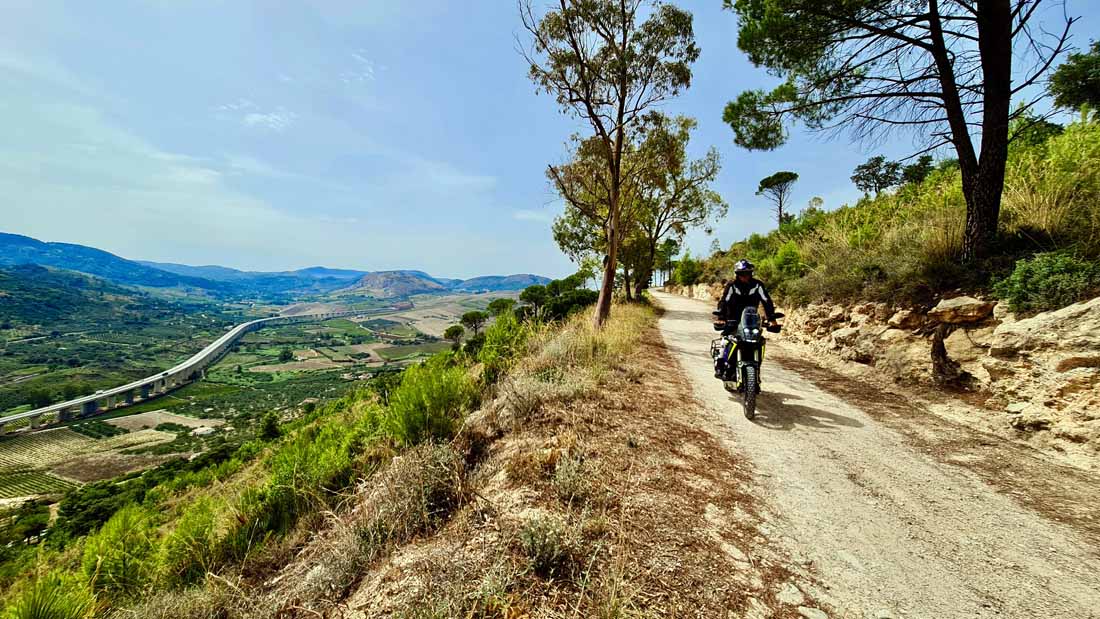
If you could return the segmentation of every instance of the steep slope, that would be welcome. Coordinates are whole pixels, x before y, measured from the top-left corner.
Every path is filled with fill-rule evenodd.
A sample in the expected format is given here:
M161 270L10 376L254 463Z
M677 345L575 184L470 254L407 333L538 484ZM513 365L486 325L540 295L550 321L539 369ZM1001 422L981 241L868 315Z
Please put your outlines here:
M206 279L172 273L131 261L102 250L76 244L44 242L25 236L0 232L0 266L10 266L24 264L34 264L90 274L123 284L158 287L188 286L213 291L226 291L227 287L223 284Z

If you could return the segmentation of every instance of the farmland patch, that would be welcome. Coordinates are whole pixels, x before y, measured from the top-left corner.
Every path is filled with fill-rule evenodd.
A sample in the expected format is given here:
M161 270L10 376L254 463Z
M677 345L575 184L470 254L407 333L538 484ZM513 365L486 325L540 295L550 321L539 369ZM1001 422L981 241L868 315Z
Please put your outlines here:
M107 423L132 432L154 428L165 423L171 423L190 428L207 427L219 427L226 423L224 419L211 418L207 419L198 419L168 412L164 410L160 410L112 419Z

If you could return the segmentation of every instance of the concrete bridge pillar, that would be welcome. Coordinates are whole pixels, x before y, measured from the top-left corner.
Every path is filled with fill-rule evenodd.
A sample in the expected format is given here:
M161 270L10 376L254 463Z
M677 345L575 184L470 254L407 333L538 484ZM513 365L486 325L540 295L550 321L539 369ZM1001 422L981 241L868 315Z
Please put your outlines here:
M148 400L150 396L151 389L151 385L145 384L140 386L141 400Z
M37 416L29 418L29 427L32 431L37 428L40 422L40 416Z
M135 402L135 391L131 389L127 391L124 395L126 404L131 405Z
M72 411L70 407L65 407L57 410L58 420L60 422L68 421L72 416Z
M94 415L98 410L98 401L93 400L84 403L82 410L82 416L87 416Z

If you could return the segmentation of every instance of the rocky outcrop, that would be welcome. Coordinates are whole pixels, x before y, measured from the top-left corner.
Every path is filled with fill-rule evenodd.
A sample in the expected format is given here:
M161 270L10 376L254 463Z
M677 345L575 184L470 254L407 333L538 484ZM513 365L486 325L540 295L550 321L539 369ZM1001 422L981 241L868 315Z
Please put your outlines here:
M967 296L941 300L935 307L928 312L928 317L935 321L950 324L966 324L978 322L988 317L993 313L994 303Z
M949 324L951 332L942 340L948 358L957 365L968 386L987 395L989 407L1004 411L1006 423L1023 432L1047 430L1066 440L1093 445L1100 451L1100 298L1019 320L1001 304L970 297L959 297L942 301L926 313L915 307L890 312L884 322L877 318L885 313L872 303L853 306L813 305L790 312L786 336L845 359L871 365L896 379L909 382L931 382L934 377L932 360L933 334L938 325Z
M940 330L946 355L965 386L986 396L988 407L1004 415L1004 423L1022 432L1048 431L1060 439L1092 445L1100 451L1100 298L1020 320L1003 304L966 295L940 301L932 308L894 308L876 302L853 305L814 304L788 311L783 337L804 344L821 354L869 365L898 381L934 384L932 353L934 334ZM713 299L696 293L695 298Z

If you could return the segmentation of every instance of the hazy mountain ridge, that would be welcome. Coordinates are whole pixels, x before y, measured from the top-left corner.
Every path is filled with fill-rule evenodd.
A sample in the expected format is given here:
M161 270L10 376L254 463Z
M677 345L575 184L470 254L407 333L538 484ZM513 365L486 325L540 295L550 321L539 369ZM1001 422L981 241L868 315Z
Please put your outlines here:
M33 264L90 274L121 284L155 287L189 286L212 291L227 291L226 285L211 280L182 275L150 267L115 255L105 251L81 245L64 243L44 242L25 236L0 232L0 266L15 266L25 264Z
M364 271L317 266L291 271L273 272L245 271L217 265L196 266L180 264L129 260L102 250L77 244L46 242L20 235L0 232L0 266L33 264L93 275L120 284L158 288L186 287L199 289L223 297L262 297L284 299L304 295L323 295L336 292L354 291L384 298L433 293L519 290L533 284L546 284L550 279L530 274L481 276L469 279L437 278L421 270Z

